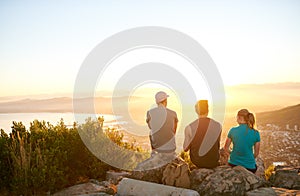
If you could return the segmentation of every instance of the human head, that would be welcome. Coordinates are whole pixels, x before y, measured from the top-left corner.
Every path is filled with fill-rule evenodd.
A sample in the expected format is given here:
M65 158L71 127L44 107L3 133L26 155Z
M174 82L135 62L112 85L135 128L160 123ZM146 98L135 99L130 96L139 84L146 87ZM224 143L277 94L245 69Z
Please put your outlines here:
M167 102L167 98L170 96L168 95L164 92L162 91L160 91L156 93L155 98L157 104L164 103L166 104Z
M201 116L205 115L206 117L208 114L208 110L209 112L208 107L208 100L199 100L195 105L195 110L199 117L201 114Z
M239 110L239 111L237 115L237 122L240 124L245 123L247 124L249 128L254 129L255 122L255 118L252 112L251 114L247 109L243 109Z

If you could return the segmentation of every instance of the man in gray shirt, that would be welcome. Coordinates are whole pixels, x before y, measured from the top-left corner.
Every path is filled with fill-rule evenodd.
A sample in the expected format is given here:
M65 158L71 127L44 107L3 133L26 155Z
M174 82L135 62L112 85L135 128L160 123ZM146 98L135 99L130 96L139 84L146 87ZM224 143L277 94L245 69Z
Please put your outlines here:
M150 130L150 139L152 150L152 156L156 153L174 153L176 149L175 135L177 127L178 120L176 112L171 110L167 108L167 99L169 96L165 92L161 91L155 94L155 98L157 107L147 111L147 117L146 121Z

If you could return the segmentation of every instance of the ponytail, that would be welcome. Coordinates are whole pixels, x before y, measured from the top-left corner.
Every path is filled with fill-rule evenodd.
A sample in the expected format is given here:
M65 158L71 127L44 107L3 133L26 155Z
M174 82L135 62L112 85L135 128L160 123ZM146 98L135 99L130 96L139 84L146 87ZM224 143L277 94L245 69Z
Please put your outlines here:
M249 128L254 129L255 122L255 118L253 114L254 113L248 113L248 121L246 121Z
M254 127L255 123L255 118L252 112L251 114L247 109L243 109L238 112L238 116L242 116L244 119L246 123L250 129L254 129L255 131Z

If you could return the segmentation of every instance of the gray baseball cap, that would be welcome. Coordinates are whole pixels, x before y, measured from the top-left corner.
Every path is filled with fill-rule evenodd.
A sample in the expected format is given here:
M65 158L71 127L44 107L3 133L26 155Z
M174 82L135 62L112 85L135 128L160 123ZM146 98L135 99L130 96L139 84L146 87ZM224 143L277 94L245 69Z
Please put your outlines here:
M167 95L164 91L160 91L156 93L155 97L156 103L160 103L161 102L169 97L169 95Z

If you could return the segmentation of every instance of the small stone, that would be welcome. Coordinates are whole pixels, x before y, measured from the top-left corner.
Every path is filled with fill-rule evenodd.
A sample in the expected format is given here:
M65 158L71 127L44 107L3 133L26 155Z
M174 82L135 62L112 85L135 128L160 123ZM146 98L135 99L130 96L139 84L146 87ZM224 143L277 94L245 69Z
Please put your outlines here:
M123 179L121 178L127 177L131 174L128 172L123 172L125 171L121 172L111 171L107 171L106 174L106 180L109 181L109 182L114 184L118 184L119 181Z

